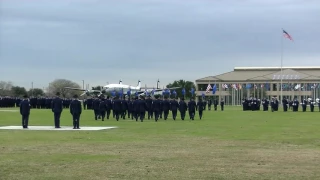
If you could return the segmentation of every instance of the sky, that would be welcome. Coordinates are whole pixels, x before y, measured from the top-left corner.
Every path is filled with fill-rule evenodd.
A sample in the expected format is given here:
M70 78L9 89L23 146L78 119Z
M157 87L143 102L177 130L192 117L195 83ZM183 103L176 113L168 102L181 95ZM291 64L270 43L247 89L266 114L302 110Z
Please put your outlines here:
M283 57L283 66L320 66L320 1L316 0L53 0L0 0L0 81L10 81L19 86L23 86L29 89L33 81L34 88L41 88L46 87L55 79L68 79L78 83L82 86L83 81L91 86L118 83L120 79L126 84L136 85L138 80L149 87L155 86L159 78L161 86L180 79L192 81L205 77L232 71L234 67L243 66L248 67L259 66L281 66L281 53ZM292 36L294 41L283 38L282 28Z

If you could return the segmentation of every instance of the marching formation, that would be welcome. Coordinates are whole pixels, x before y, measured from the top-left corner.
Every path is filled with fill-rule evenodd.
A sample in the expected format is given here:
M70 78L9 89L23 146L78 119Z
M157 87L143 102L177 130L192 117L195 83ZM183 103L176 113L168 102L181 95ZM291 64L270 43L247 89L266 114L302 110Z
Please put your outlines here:
M95 120L101 119L103 121L110 118L111 112L112 110L112 117L119 121L119 119L126 119L126 117L130 119L143 122L146 119L154 119L156 123L160 119L168 120L170 110L174 121L177 119L177 115L179 110L181 120L185 120L187 111L188 111L189 119L194 121L197 110L200 118L202 120L203 112L206 108L207 102L200 99L197 104L193 98L188 102L185 102L184 98L180 98L178 102L176 98L170 99L166 97L155 96L154 98L141 96L132 99L123 97L122 99L117 96L111 99L110 97L99 96L89 100L84 101L84 109L88 108L93 110ZM63 99L59 97L61 93L57 93L55 98L52 98L49 106L53 113L54 117L54 124L55 128L60 128L60 120L61 114L64 108L69 108L73 119L73 129L80 129L80 118L82 111L81 102L76 94L67 106ZM26 94L21 101L20 99L17 105L20 109L20 113L22 116L22 128L28 128L30 111L33 108L37 108L38 106L33 107L30 100ZM217 109L218 101L214 100L213 104L216 111ZM220 104L222 112L224 108L224 101L222 99ZM208 102L208 109L211 110L211 98ZM49 109L47 105L44 109Z
M181 120L184 120L186 116L186 112L188 111L189 117L190 120L194 120L196 112L198 110L200 120L202 118L203 112L205 109L205 103L201 100L196 103L193 98L187 103L185 102L184 98L180 98L178 102L176 98L168 99L167 97L163 97L161 100L159 96L152 98L148 95L146 99L144 96L135 97L134 99L126 98L113 97L112 101L108 95L105 99L104 95L99 97L95 97L92 103L92 109L94 110L94 114L95 120L101 119L103 121L110 118L111 112L112 109L112 115L116 120L130 118L134 120L143 122L144 119L153 119L157 122L160 118L161 119L167 120L170 110L172 115L173 120L176 120L178 111L180 112L180 116Z

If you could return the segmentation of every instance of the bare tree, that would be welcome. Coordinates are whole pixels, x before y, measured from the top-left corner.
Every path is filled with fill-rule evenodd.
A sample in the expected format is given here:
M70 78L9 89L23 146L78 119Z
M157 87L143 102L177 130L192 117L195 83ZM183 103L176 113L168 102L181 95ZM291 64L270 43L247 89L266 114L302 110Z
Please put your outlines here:
M12 95L11 88L12 90L13 83L9 81L8 82L2 81L0 81L0 96L10 96Z
M50 96L54 96L57 92L60 92L61 96L66 98L70 98L74 95L77 94L77 95L81 94L81 91L80 91L65 89L65 87L80 88L81 88L80 85L70 80L62 79L57 79L50 83L50 85L48 89L48 93L46 93Z

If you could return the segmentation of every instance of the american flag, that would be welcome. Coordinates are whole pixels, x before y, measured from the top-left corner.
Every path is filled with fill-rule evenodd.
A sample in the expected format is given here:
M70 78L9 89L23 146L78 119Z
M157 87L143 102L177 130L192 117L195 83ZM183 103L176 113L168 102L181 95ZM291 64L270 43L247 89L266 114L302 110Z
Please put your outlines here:
M210 84L208 84L206 91L206 93L209 93L212 88Z
M288 34L290 33L287 33L284 29L283 32L284 37L289 39L293 41L292 37Z

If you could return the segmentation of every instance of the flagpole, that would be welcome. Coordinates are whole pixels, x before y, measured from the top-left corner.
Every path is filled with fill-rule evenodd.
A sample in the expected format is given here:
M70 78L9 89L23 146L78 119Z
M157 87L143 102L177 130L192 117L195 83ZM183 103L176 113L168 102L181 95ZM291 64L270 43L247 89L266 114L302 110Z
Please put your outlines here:
M283 30L282 28L281 37L281 81L280 85L281 83L280 88L280 96L281 100L280 98L280 103L282 104L283 95L282 88L282 83L283 77L282 79L283 67Z

